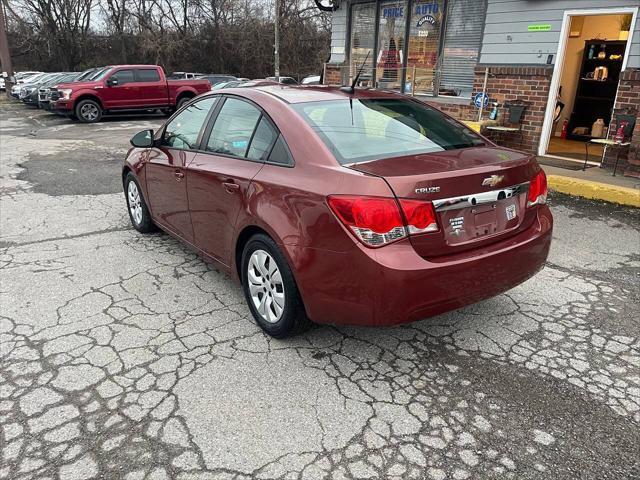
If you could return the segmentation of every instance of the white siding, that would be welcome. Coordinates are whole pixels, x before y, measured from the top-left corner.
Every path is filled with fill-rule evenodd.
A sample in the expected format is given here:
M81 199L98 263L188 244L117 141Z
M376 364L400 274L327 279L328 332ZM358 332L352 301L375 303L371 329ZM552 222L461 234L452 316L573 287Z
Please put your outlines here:
M331 50L331 54L330 63L341 63L345 61L345 53L347 41L347 13L349 10L349 3L345 1L340 3L338 10L334 11L332 15Z
M640 0L488 0L488 6L480 60L481 64L546 64L548 54L556 54L565 10L591 9L640 6ZM640 68L640 18L636 23L629 54L628 67ZM551 24L551 31L528 32L527 27L533 24Z

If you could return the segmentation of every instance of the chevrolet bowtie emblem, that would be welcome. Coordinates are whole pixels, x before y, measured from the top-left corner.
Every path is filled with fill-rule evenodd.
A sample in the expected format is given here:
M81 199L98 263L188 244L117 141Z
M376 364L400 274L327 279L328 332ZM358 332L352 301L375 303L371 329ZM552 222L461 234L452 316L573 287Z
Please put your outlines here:
M504 175L493 175L490 177L484 178L482 182L482 186L495 186L499 184L504 179Z

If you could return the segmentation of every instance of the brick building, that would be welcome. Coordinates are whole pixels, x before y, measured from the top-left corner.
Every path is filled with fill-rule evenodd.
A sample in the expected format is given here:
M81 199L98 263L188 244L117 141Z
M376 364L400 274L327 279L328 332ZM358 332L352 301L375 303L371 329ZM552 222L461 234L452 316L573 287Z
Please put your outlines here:
M362 66L359 83L364 86L396 90L419 98L462 120L477 121L480 113L473 100L478 92L485 92L490 100L481 117L485 121L497 102L498 123L507 117L507 104L517 101L527 103L522 119L523 137L503 135L494 139L500 144L523 149L539 155L556 156L575 161L584 161L586 152L584 144L594 137L614 137L619 123L640 111L640 28L638 0L336 0L332 23L331 57L325 68L325 84L348 84ZM640 122L636 122L630 150L621 156L621 166L629 175L638 175L640 159ZM615 155L590 144L589 163L610 166ZM601 118L605 129L597 130Z

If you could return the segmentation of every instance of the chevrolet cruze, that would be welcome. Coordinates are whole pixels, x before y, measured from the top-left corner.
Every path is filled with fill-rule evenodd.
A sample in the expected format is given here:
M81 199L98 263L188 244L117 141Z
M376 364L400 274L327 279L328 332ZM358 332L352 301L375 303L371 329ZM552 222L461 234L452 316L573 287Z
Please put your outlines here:
M321 87L294 87L274 85L247 89L225 89L202 95L175 113L157 132L146 130L135 135L121 174L132 225L143 234L158 227L175 236L241 283L250 311L259 325L271 336L284 337L305 329L311 322L383 326L413 321L451 310L504 292L534 275L543 266L549 250L553 220L546 203L546 177L533 156L497 146L441 112L414 99L382 91Z

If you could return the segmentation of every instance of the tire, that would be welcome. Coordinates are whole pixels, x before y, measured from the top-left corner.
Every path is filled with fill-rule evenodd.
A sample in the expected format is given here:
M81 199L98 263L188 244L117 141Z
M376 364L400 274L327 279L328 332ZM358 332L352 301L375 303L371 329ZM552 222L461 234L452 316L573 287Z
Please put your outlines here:
M102 117L103 112L102 108L99 103L93 100L89 99L84 99L79 102L76 106L74 112L78 120L82 123L95 123L100 121Z
M124 186L128 212L132 224L135 229L141 233L148 233L156 231L157 227L153 222L138 182L132 173L128 172L125 178Z
M177 102L176 106L176 110L180 109L183 105L191 100L191 98L189 97L181 97Z
M263 234L259 234L252 237L245 246L242 257L241 266L243 291L250 310L258 325L269 335L276 338L285 338L304 331L310 328L311 322L307 317L301 297L291 270L284 256L271 238ZM264 309L264 313L259 312Z

